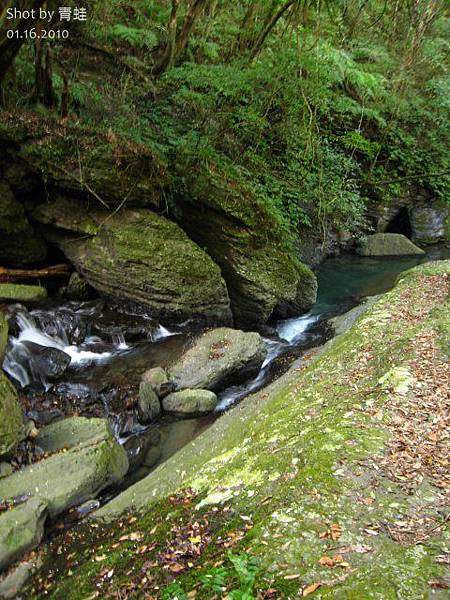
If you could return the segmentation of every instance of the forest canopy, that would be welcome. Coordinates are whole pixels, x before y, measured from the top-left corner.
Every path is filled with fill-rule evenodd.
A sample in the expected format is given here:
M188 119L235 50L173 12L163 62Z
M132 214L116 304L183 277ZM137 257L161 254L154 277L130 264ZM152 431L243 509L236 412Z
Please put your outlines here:
M37 32L49 27L68 31L68 39L29 39L10 36L11 26L20 31L30 29L30 21L6 19L7 8L59 10L63 3L40 0L17 0L3 3L0 43L0 76L3 104L7 110L31 110L46 118L67 120L68 125L102 132L152 152L169 169L172 190L183 194L186 171L201 164L224 180L233 180L243 193L252 195L278 215L289 237L313 229L325 237L330 226L353 235L371 228L366 214L369 206L420 193L449 202L448 126L449 96L448 60L450 47L448 8L443 0L161 0L65 2L72 11L86 10L86 19L55 20L49 25L38 19L33 25Z

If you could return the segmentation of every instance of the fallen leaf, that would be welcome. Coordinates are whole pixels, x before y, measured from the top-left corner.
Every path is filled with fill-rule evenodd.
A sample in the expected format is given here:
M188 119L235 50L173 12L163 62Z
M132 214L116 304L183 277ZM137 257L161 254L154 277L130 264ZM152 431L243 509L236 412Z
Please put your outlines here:
M97 555L99 556L95 556L95 561L97 562L101 562L107 558L106 555Z
M319 564L323 566L332 567L336 566L335 565L335 561L331 558L327 556L324 556L319 559Z
M321 585L321 583L314 583L304 588L302 592L302 597L306 597L316 591Z

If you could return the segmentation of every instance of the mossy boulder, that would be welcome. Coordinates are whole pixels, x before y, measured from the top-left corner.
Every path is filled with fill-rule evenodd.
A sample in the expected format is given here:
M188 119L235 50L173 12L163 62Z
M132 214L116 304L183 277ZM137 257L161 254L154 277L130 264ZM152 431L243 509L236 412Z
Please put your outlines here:
M164 194L170 182L168 170L164 158L144 144L135 143L115 135L106 129L93 128L92 123L84 127L78 122L72 127L68 122L62 136L59 122L51 117L46 120L31 120L27 122L3 119L0 125L0 143L6 154L6 175L13 188L20 187L21 173L26 174L27 182L45 182L45 193L62 192L80 198L88 198L99 205L101 201L111 207L116 207L126 201L127 206L162 208L164 204Z
M218 403L218 399L215 393L208 390L196 389L187 389L177 392L171 393L162 400L162 406L164 411L170 413L180 416L189 417L210 413L215 409Z
M27 219L23 205L16 200L8 184L4 181L0 181L0 263L14 266L24 266L40 262L46 258L47 252L47 247L42 237L31 225Z
M138 419L141 424L148 424L160 415L161 409L159 398L152 383L143 378L140 384L139 388L138 411Z
M10 476L0 480L0 497L7 499L28 494L36 495L47 501L49 514L52 518L70 508L96 496L107 487L120 482L128 470L128 459L125 451L116 441L106 420L102 419L93 419L89 420L79 417L74 417L50 425L39 432L40 446L55 453L36 464L29 465Z
M174 223L147 210L123 210L116 214L105 212L88 210L85 205L65 199L40 206L34 213L35 219L53 228L46 231L48 239L57 243L69 259L91 286L103 294L112 306L127 307L169 321L183 320L191 317L206 322L230 323L231 318L227 289L219 268L205 252L201 249Z
M45 501L38 497L29 499L28 501L4 512L0 513L0 571L8 566L27 551L37 546L43 537L44 529L44 524L47 514L47 505Z
M185 389L204 389L214 391L220 390L231 384L237 384L257 374L267 354L267 350L263 340L257 332L248 332L227 328L217 328L204 333L195 341L193 345L177 362L170 367L170 376L178 390Z
M230 176L216 168L206 172L200 169L192 169L186 185L189 192L177 199L175 214L180 224L197 243L207 249L208 253L221 268L228 288L236 324L248 328L256 324L263 324L272 316L283 318L296 315L309 309L315 303L317 290L316 278L310 269L300 261L277 217L251 193Z
M359 254L363 256L384 256L417 255L421 255L425 254L424 250L418 247L405 236L401 234L391 233L378 233L365 237L358 250Z
M22 412L18 400L17 393L14 387L0 369L0 458L7 457L14 453L20 438L22 427Z
M2 364L5 353L8 335L8 321L6 315L0 309L0 365Z
M32 303L41 301L47 299L47 292L44 287L37 285L28 285L18 284L0 283L0 301Z

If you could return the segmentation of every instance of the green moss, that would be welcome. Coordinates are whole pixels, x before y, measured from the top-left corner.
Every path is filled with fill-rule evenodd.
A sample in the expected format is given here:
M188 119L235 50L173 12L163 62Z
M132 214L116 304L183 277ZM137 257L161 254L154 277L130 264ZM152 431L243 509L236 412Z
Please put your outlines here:
M0 286L0 300L26 302L35 302L43 300L47 297L46 289L41 286L35 285L5 284L4 282Z
M371 458L384 452L388 434L384 427L386 392L380 382L386 374L404 367L414 354L415 335L431 331L447 339L450 323L448 307L432 300L428 317L400 321L391 317L395 310L403 310L405 293L409 304L419 312L422 291L436 285L435 276L449 277L450 262L426 264L402 275L397 286L361 317L353 328L327 346L323 353L300 371L291 372L220 419L212 427L143 480L109 503L96 516L110 523L93 522L88 553L78 547L84 535L76 536L66 552L77 555L68 580L60 572L45 597L82 599L94 591L93 579L107 568L114 568L114 581L100 583L105 596L124 585L140 587L144 562L154 565L149 572L153 590L167 586L172 579L162 558L175 534L191 522L206 519L209 524L208 540L198 557L191 558L192 564L175 577L185 592L197 588L197 598L210 599L206 590L198 587L199 578L218 561L227 560L223 543L230 531L242 531L242 541L233 545L233 552L245 552L257 558L261 568L257 583L258 590L277 589L277 598L296 597L302 588L314 582L325 582L316 592L316 598L422 599L429 593L429 582L444 576L444 566L435 560L448 547L448 532L438 529L422 544L401 544L388 535L389 525L406 518L425 502L432 503L438 498L438 489L420 487L410 495L396 482L382 476L372 467ZM342 553L350 566L330 569L319 564L320 557ZM139 543L117 543L117 539L129 530L143 532ZM342 528L339 540L320 536L334 523ZM131 510L138 518L130 523L124 512ZM144 545L151 547L142 556L135 551ZM106 556L99 564L92 560L93 555ZM50 551L47 565L55 559ZM186 490L195 487L195 496Z
M8 323L6 315L0 311L0 364L3 360L4 354L6 346L8 335Z
M15 451L21 431L22 425L22 412L20 407L15 389L5 375L0 370L0 458L11 454Z

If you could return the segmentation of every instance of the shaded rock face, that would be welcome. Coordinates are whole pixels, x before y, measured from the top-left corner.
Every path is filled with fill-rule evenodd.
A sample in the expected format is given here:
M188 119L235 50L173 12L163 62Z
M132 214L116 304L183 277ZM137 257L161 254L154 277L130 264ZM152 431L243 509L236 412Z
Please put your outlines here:
M53 228L47 232L48 239L57 243L67 257L91 286L103 294L111 305L124 306L169 321L176 321L192 318L208 323L230 323L231 319L227 289L219 268L205 252L195 245L176 224L147 210L122 210L117 215L88 211L80 205L66 200L60 200L40 206L33 214L37 220Z
M10 456L15 450L20 438L22 427L22 412L18 400L16 390L4 374L0 370L0 458Z
M44 528L44 524L47 514L47 505L45 501L39 498L31 498L26 502L0 514L0 570L8 566L24 553L38 545L43 536Z
M87 419L79 417L73 417L52 424L40 431L38 444L45 449L57 452L67 446L69 451L56 453L45 459L22 469L0 480L0 497L7 499L31 493L47 501L49 514L52 518L72 507L97 496L103 489L120 481L125 475L129 466L126 452L115 440L106 419Z
M441 207L425 205L419 205L410 207L409 215L411 226L412 237L413 241L425 244L430 244L437 243L446 239L450 239L450 211L449 207Z
M411 242L408 238L401 234L391 233L379 233L365 237L358 250L360 255L365 256L384 256L407 255L422 255L426 253L423 250Z
M208 390L197 389L193 390L186 389L181 391L172 393L162 400L162 406L164 411L181 416L190 417L209 413L213 411L217 405L218 399L215 393Z
M175 215L180 225L201 247L205 247L209 254L220 267L227 285L236 325L249 328L253 325L264 324L272 316L282 318L297 315L308 310L316 300L317 284L314 274L296 256L294 250L289 250L280 226L275 217L244 191L236 189L235 183L219 176L216 180L201 173L194 173L189 183L189 196L178 198Z
M267 352L264 342L259 334L254 332L247 332L226 328L218 328L209 331L202 335L186 353L170 369L170 375L178 390L185 389L202 389L218 391L230 384L236 384L257 374L266 356Z
M42 237L31 225L26 217L23 205L16 200L10 187L6 181L0 179L0 263L16 267L24 266L42 261L46 258L47 252L47 247Z
M400 233L420 244L435 244L443 241L450 240L450 208L444 201L435 199L428 193L424 191L417 191L414 195L395 199L388 205L378 205L372 209L372 216L376 222L377 231L383 233Z

